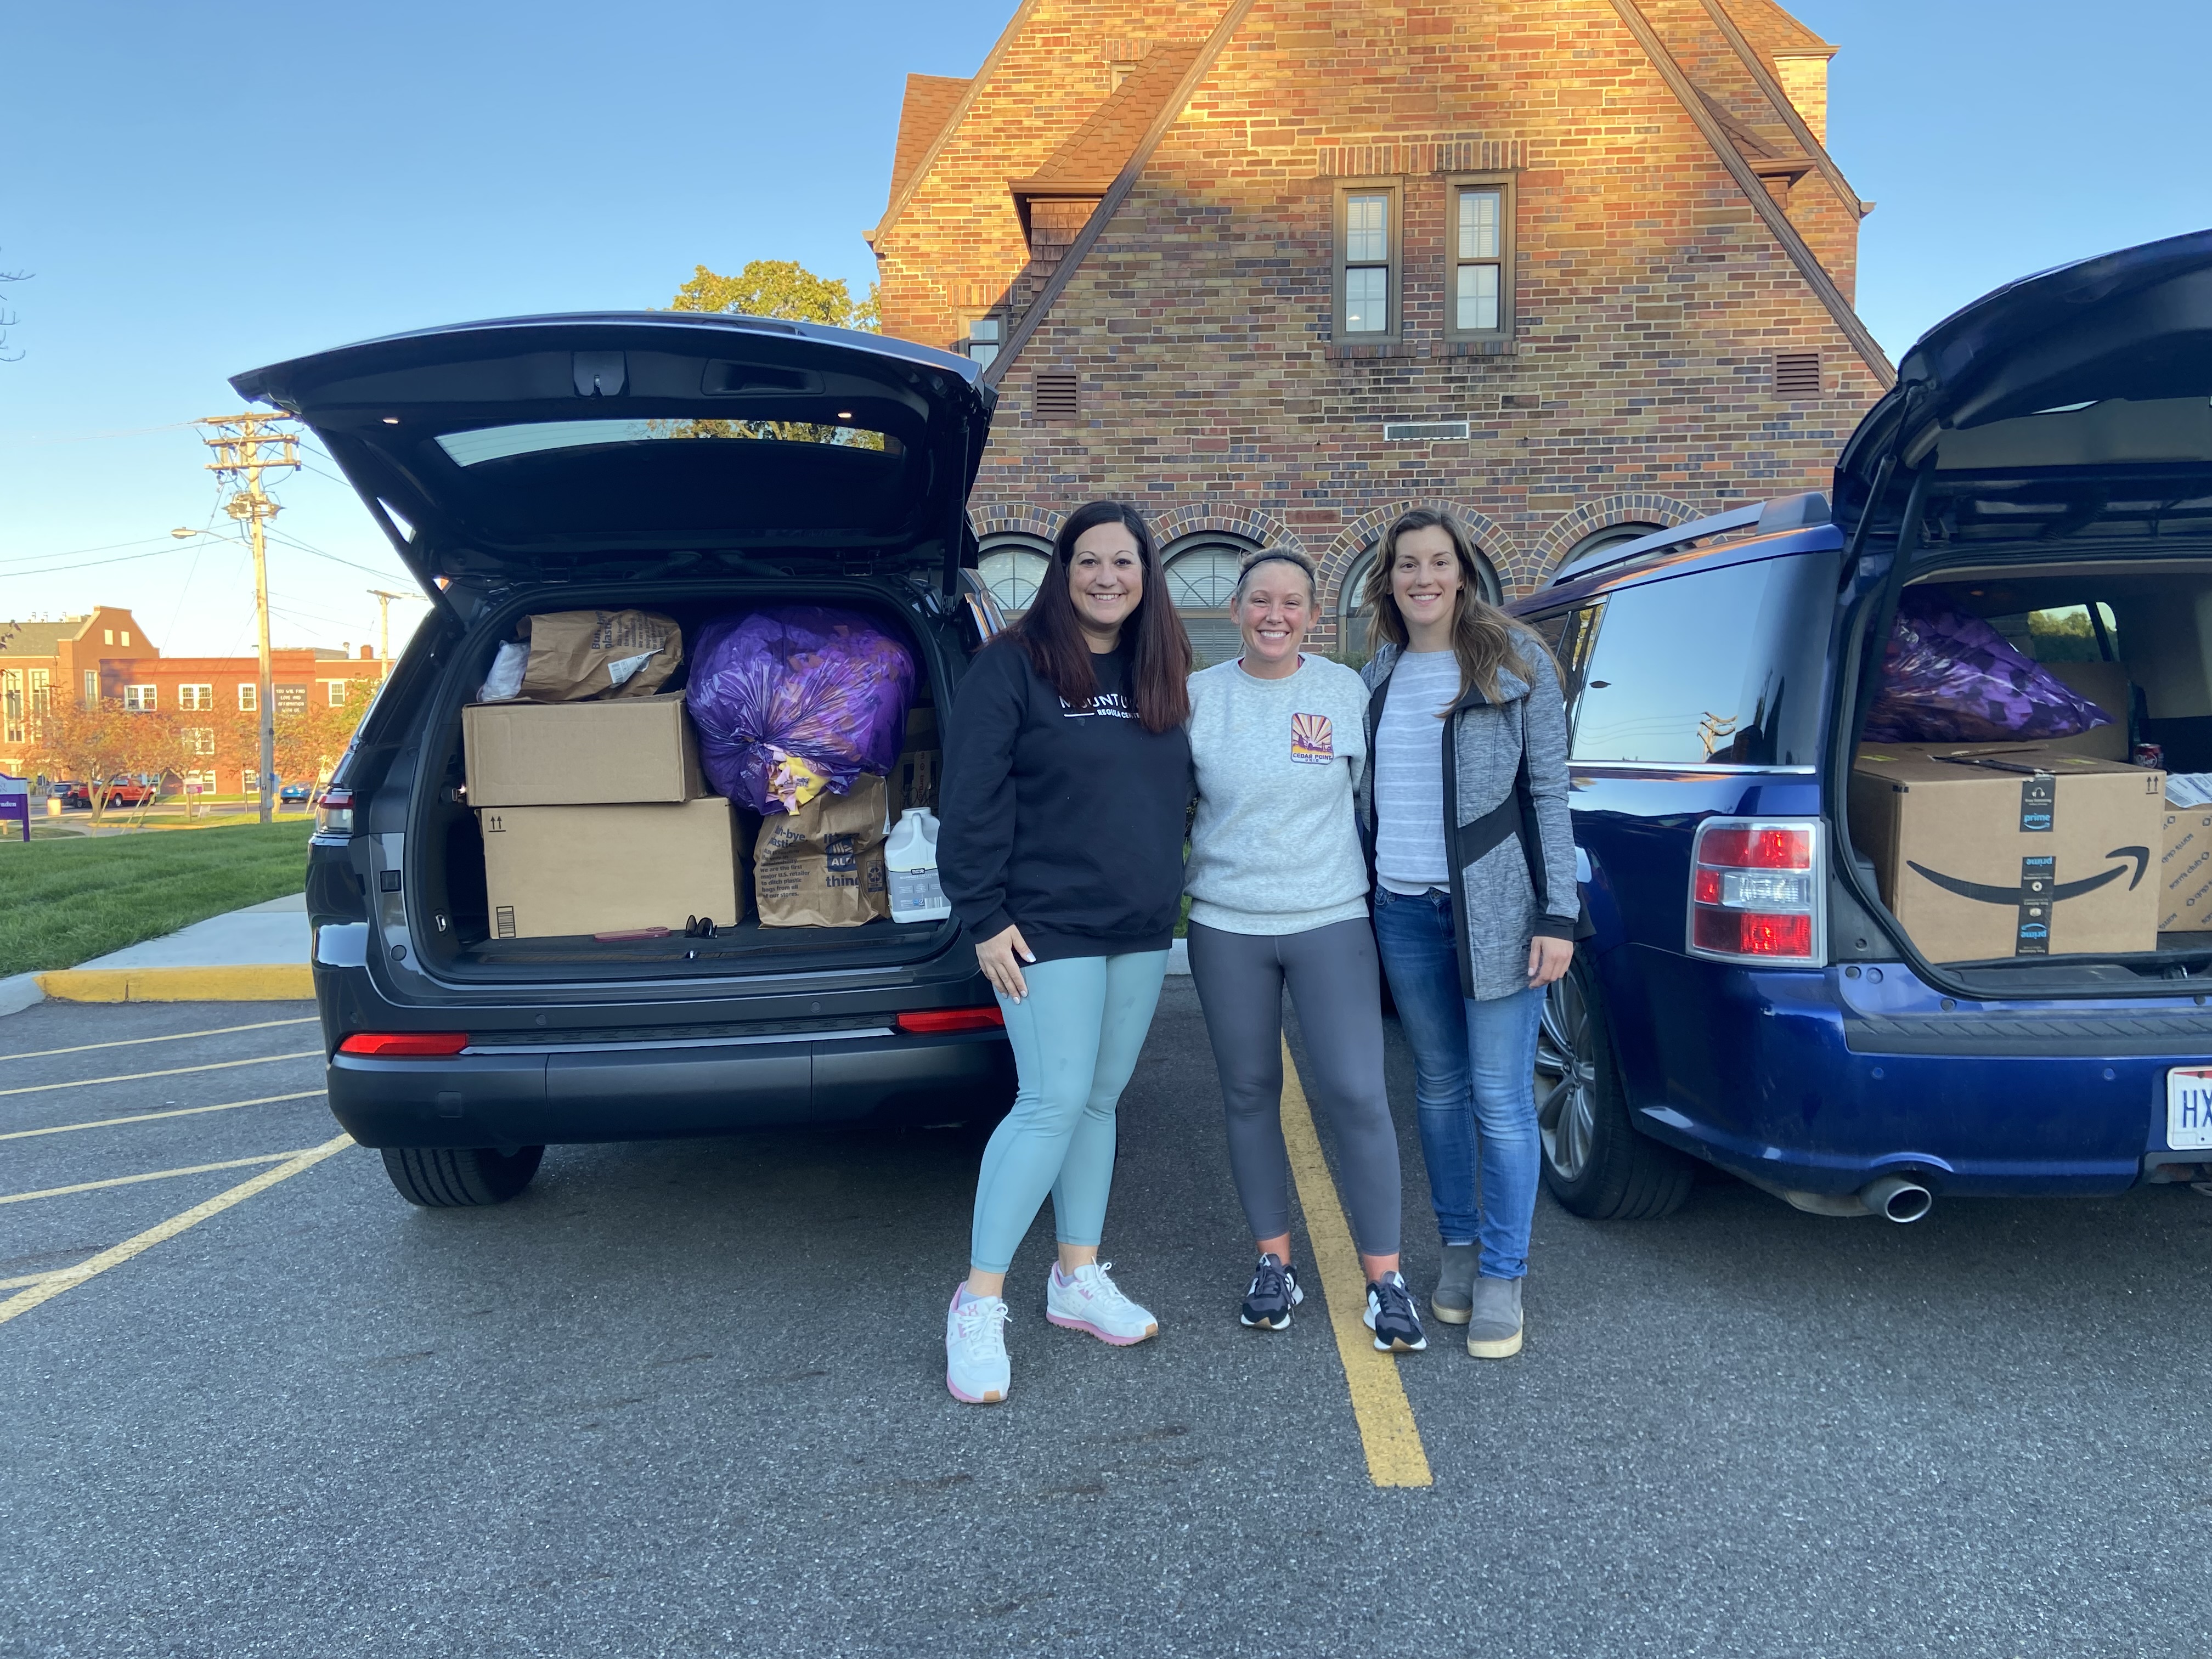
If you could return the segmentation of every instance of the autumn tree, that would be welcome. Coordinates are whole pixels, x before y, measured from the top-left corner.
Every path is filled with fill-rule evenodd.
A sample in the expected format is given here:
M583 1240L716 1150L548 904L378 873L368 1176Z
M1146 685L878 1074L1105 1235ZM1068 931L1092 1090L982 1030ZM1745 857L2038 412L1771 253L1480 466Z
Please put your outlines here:
M36 711L31 738L37 763L54 775L85 780L95 824L103 817L116 783L129 776L143 775L157 779L179 767L181 741L175 720L159 712L126 710L118 699L103 698L88 708L58 696L47 706Z
M312 697L304 708L294 713L277 712L275 720L275 769L277 777L295 781L314 781L324 776L343 754L368 707L374 688L363 681L347 680L345 702L336 706ZM254 741L258 756L258 727Z

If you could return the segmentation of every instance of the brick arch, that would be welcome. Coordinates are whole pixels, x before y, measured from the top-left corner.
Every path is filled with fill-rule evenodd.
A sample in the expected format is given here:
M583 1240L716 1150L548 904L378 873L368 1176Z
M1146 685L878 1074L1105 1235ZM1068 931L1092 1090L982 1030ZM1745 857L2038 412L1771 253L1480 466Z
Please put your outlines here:
M1174 542L1203 532L1236 535L1261 546L1285 547L1302 553L1306 551L1301 538L1281 520L1259 509L1200 501L1146 515L1158 545L1164 550Z
M1066 515L1024 503L1006 502L971 509L971 522L979 540L1000 533L1017 532L1037 536L1050 542Z
M1365 544L1402 514L1418 508L1427 508L1449 514L1468 531L1480 553L1488 559L1509 595L1524 579L1520 573L1528 562L1508 532L1488 515L1463 501L1443 499L1406 500L1371 510L1352 520L1334 541L1319 564L1322 582L1322 609L1331 619L1341 615L1343 584Z
M1701 517L1699 511L1680 500L1650 492L1630 492L1607 496L1579 506L1552 525L1537 542L1530 580L1537 580L1554 568L1564 555L1585 537L1617 524L1631 521L1656 521L1666 529Z

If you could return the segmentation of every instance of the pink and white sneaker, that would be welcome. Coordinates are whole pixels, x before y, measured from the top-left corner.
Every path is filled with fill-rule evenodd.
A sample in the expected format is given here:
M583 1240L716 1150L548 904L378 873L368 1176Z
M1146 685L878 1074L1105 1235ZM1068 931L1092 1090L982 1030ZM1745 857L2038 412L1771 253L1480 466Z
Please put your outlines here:
M1073 1275L1064 1276L1055 1261L1048 1276L1046 1302L1047 1320L1055 1326L1086 1332L1113 1346L1130 1346L1157 1335L1158 1322L1149 1311L1128 1299L1108 1276L1111 1264L1094 1262L1079 1267Z
M1000 1403L1007 1397L1010 1383L1010 1365L1003 1331L1011 1312L1002 1297L963 1299L963 1286L957 1288L947 1313L946 1343L946 1385L953 1397L968 1403Z

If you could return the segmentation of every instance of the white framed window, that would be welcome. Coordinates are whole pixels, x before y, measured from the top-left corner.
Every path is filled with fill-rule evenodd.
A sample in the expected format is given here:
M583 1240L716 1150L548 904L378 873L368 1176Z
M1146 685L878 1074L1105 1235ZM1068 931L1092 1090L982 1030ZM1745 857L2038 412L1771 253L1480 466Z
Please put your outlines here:
M1394 182L1340 187L1336 204L1335 337L1346 343L1385 340L1397 333L1399 307L1400 191Z
M1448 187L1450 217L1447 240L1451 260L1447 332L1456 337L1500 338L1510 336L1513 327L1513 270L1514 185L1509 177L1480 177L1452 179Z
M26 721L27 709L23 669L0 669L0 740L19 744L26 739Z
M240 772L242 794L258 794L260 786L258 770L246 769Z
M215 707L212 684L186 684L178 687L179 708L187 712L210 710Z
M1162 556L1163 575L1169 596L1192 642L1195 667L1209 666L1237 655L1241 648L1241 635L1228 610L1243 558L1258 544L1241 538L1208 532L1181 539L1165 550Z
M349 682L343 680L325 681L328 704L332 707L342 707L347 701Z
M112 647L115 644L115 636L113 629L105 629L103 633L103 643L107 646Z
M124 689L124 708L129 712L153 712L158 708L158 687L154 684L128 684Z
M258 685L252 683L241 683L237 686L238 707L241 712L258 712Z
M985 317L970 321L964 350L979 367L987 367L995 360L1003 340L1004 326L1002 319L997 317Z
M216 754L216 731L210 727L185 728L180 733L184 750L187 755L196 757L210 757Z
M124 647L130 647L131 644L131 638L129 630L123 630L119 635L119 645Z
M978 574L1004 612L1011 617L1026 611L1032 604L1048 571L1052 556L1052 544L1042 538L1017 534L994 535L982 544L978 560Z
M83 671L83 700L88 708L97 706L100 696L100 680L98 672L94 670Z

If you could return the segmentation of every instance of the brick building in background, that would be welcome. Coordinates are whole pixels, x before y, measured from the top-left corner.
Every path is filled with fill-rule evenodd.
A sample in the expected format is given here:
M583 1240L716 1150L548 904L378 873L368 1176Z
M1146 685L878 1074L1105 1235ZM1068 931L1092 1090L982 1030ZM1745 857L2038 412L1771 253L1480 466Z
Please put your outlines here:
M1209 660L1234 641L1221 606L1241 553L1261 543L1297 545L1322 566L1322 646L1364 647L1353 595L1377 532L1409 505L1446 506L1474 531L1501 592L1524 591L1571 553L1775 495L1826 487L1839 444L1893 373L1851 307L1861 202L1824 149L1829 46L1769 0L1468 0L1347 5L1335 0L1024 0L975 77L909 76L886 214L873 232L886 332L982 358L1003 398L972 507L992 582L1018 609L1060 515L1087 497L1116 495L1145 506L1169 557L1169 586Z
M216 713L252 715L258 712L258 665L256 658L164 658L128 609L102 605L88 613L53 621L0 622L0 771L23 777L39 771L32 741L33 718L58 695L81 705L112 699L130 711L173 714L187 732L173 770L225 793L251 787L241 781L258 769L258 747L250 744L235 754L223 751L221 736L238 722L214 720ZM357 654L319 647L278 648L271 653L272 685L279 713L318 699L331 708L373 692L387 671L367 645ZM189 716L204 711L212 717L205 728L191 726Z

